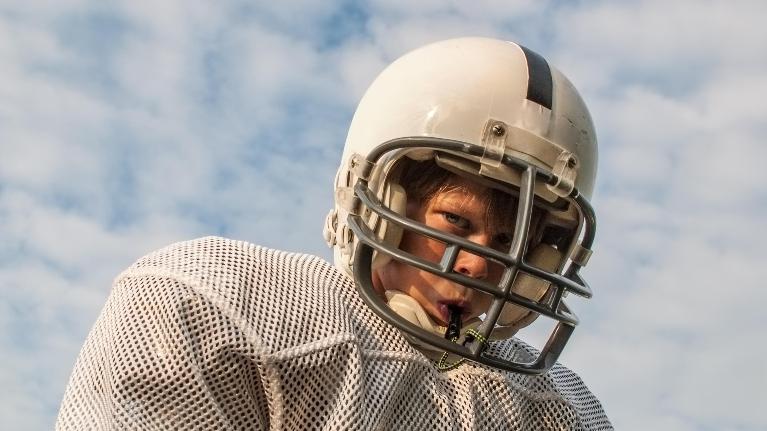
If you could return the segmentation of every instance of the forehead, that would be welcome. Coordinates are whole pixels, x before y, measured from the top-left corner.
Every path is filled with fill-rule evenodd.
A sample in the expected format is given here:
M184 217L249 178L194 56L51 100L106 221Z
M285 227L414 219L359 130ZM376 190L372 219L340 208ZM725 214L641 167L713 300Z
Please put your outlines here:
M444 184L425 205L430 208L439 207L438 209L457 211L463 216L469 216L477 221L481 221L497 230L508 230L513 226L516 215L516 199L508 194L468 178L451 174Z
M450 175L431 200L431 204L438 202L445 203L462 204L466 205L470 204L487 206L491 203L492 193L490 188L470 179L454 175Z

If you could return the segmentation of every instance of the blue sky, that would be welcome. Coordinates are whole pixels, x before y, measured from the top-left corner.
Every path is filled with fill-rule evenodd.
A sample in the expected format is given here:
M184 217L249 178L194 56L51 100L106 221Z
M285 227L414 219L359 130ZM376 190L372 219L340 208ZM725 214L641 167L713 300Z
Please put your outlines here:
M320 230L332 200L331 183L354 106L368 84L387 63L416 46L449 37L480 35L515 40L543 54L575 83L592 110L600 141L599 177L593 201L599 220L595 255L585 272L595 292L595 299L574 304L583 322L561 360L579 373L598 396L618 429L754 430L767 428L762 406L767 379L765 336L763 245L767 242L766 136L767 100L767 5L758 1L401 1L164 1L0 1L0 239L0 419L3 429L49 429L78 351L109 292L112 278L141 255L172 242L212 234L329 257Z

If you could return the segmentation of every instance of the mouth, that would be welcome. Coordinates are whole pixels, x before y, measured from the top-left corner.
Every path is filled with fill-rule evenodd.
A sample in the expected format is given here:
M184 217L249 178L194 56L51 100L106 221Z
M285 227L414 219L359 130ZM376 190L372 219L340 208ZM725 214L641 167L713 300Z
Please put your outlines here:
M441 301L437 302L437 307L442 324L446 324L448 326L453 321L461 322L467 318L469 304L467 301L459 300L454 301Z

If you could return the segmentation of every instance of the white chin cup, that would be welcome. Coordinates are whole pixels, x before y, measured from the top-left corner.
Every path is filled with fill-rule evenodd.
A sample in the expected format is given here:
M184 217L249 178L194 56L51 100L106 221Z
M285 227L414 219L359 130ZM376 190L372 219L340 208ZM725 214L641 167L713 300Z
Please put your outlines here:
M447 327L436 324L432 319L415 299L408 295L400 291L392 290L387 290L385 293L388 305L395 312L409 322L430 332L444 336Z
M444 336L448 327L438 324L431 318L418 301L403 292L395 290L387 290L385 293L388 306L400 316L409 322L421 328L440 336ZM464 334L467 330L478 327L481 322L480 318L473 318L462 323L461 334Z

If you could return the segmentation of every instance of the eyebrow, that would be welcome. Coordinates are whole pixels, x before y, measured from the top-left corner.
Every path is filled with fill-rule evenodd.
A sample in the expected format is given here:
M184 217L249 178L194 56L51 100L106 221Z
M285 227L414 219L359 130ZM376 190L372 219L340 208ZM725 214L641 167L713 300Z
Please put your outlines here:
M507 218L497 213L494 217L490 214L493 210L498 208L498 203L493 201L492 196L484 196L482 204L483 208L475 214L467 214L473 218L477 217L481 219L484 224L493 230L493 234L513 234L516 216L516 212L511 212ZM477 196L467 196L463 194L461 198L451 197L448 194L454 194L450 191L434 198L434 205L442 205L444 210L460 212L465 211L467 199L477 199Z

